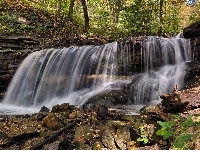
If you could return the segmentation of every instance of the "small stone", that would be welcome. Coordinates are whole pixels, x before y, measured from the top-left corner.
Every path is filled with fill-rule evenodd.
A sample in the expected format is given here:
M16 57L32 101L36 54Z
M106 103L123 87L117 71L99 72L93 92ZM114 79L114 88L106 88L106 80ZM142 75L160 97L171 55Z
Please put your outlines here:
M73 119L77 116L77 112L75 111L73 111L70 115L69 113L69 118L72 119Z
M49 112L51 110L45 106L43 106L40 110L39 112Z
M101 117L106 117L104 116L108 115L108 107L104 105L100 105L97 109L97 116L103 118Z

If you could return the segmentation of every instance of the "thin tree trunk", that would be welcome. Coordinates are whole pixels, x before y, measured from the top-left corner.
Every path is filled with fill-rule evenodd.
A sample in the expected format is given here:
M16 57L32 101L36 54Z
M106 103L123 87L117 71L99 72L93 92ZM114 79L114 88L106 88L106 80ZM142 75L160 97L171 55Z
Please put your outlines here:
M85 0L81 0L81 1L83 8L84 15L85 21L85 32L87 33L89 30L89 17L88 13L87 4Z
M73 20L73 12L75 0L70 0L69 10L68 14L68 18L71 20Z
M57 3L57 14L60 18L61 6L61 1L63 0L58 0Z
M159 34L161 35L162 34L163 26L163 15L162 17L163 13L163 6L164 0L160 0L159 3L159 7L160 5L159 9L159 13L160 25Z

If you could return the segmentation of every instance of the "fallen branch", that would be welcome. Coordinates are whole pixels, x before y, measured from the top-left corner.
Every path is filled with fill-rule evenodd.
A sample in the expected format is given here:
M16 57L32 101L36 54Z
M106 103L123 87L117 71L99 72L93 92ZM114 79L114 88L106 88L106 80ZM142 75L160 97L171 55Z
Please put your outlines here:
M32 147L30 150L36 150L43 146L45 144L52 140L60 135L64 132L70 129L77 124L74 122L73 122L69 124L65 127L60 130L56 133L51 136L42 142L37 145Z

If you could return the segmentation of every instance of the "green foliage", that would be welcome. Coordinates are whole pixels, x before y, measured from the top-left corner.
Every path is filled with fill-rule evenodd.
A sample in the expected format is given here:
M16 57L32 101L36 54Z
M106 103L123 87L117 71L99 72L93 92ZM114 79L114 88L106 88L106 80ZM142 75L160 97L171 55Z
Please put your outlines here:
M191 22L195 22L200 20L200 3L199 1L196 5L192 6L190 7L192 7L192 11L189 19L190 19Z
M159 22L157 19L158 7L158 1L135 0L135 3L129 6L127 6L126 5L124 14L126 22L125 27L130 30L131 33L136 34L145 34L147 35L154 34L158 33L159 27Z
M191 6L187 6L184 0L135 0L134 1L128 0L91 0L87 2L90 21L90 32L116 39L132 34L130 35L173 35L179 33L182 29L181 25L181 21L186 18L182 17L180 11L187 7L187 8L191 9L190 13L192 14L187 16L189 17L191 23L200 19L200 6L199 2L195 5ZM58 17L57 12L59 10L61 16L66 17L68 14L70 1L56 0L20 0L28 7L33 7L42 10L42 12L46 12L51 14L55 14L55 17ZM77 0L75 1L73 17L75 22L84 28L84 17L81 2ZM0 10L1 8L1 2L4 0L0 0ZM61 8L57 6L60 4ZM0 16L4 16L1 13ZM28 26L23 28L29 28ZM32 19L32 17L29 18ZM6 28L5 27L0 28Z
M193 138L199 134L195 132L191 133L188 133L187 130L191 127L195 127L200 125L198 122L194 122L192 119L192 115L189 115L186 119L181 117L182 116L177 115L173 115L173 116L175 119L175 121L163 122L159 121L157 122L161 127L161 129L156 132L156 135L164 136L163 137L164 140L171 138L175 138L175 139L172 144L175 148L180 148L180 149L184 148L186 142L188 142ZM173 129L175 126L177 130L175 132Z
M149 142L148 137L148 136L145 132L145 127L144 126L140 126L139 129L140 133L140 137L136 140L139 141L140 141L144 143L145 144L147 144Z
M17 17L14 15L10 15L6 14L1 16L0 17L0 34L4 35L17 34L21 34L26 33L27 29L29 32L33 29L38 29L33 31L36 32L36 31L41 29L41 27L38 27L31 25L20 23L18 21Z
M185 134L183 135L184 134L177 136L174 142L172 143L175 148L181 148L182 149L184 147L185 143L186 142L190 140L192 140L190 139L194 136L191 134Z
M175 125L175 122L171 121L167 122L163 122L159 121L157 123L161 125L162 128L155 133L158 135L163 136L164 141L165 140L172 136L174 132L172 127Z

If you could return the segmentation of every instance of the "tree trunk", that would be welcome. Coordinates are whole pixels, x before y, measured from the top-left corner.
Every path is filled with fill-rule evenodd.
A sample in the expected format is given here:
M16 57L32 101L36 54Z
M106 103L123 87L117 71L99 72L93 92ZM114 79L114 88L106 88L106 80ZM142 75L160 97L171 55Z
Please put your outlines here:
M70 0L69 10L68 14L68 18L71 20L73 20L73 11L75 0Z
M57 3L57 14L60 18L61 6L61 1L63 0L58 0Z
M81 1L83 8L84 15L85 21L85 32L87 33L89 30L89 18L88 11L87 7L86 0L81 0Z
M162 30L163 27L163 16L162 18L163 12L163 6L164 0L160 0L159 3L159 14L160 24L159 33L161 36L162 33L163 28Z

